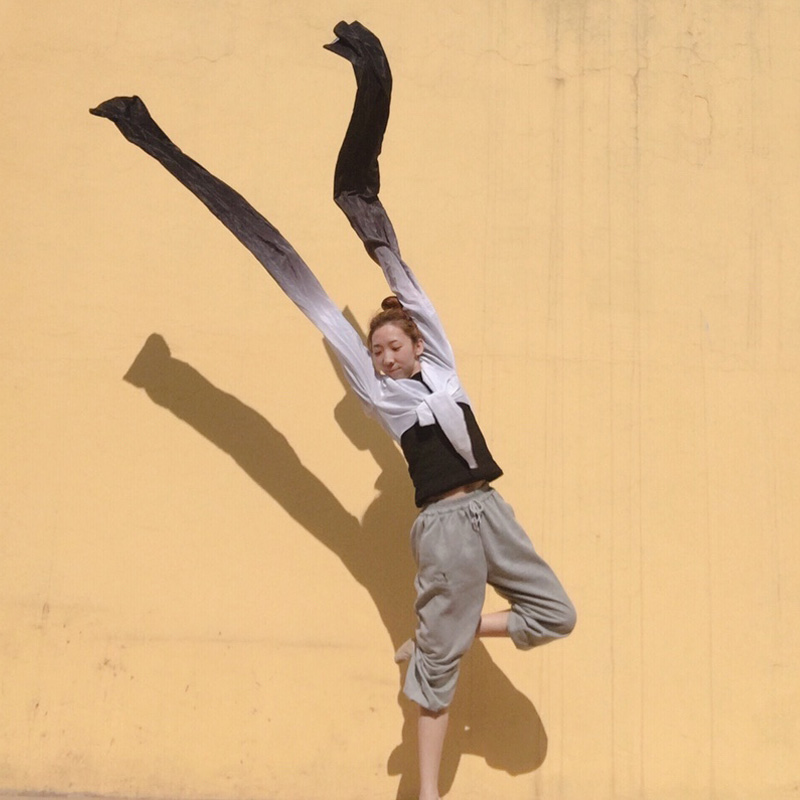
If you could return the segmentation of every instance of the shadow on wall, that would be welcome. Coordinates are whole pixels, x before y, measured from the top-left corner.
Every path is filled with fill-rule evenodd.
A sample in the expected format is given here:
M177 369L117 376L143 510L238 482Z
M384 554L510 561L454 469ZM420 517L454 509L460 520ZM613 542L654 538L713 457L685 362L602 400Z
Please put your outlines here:
M338 372L338 364L332 359L346 394L335 408L335 420L357 449L370 451L381 470L375 487L380 491L360 521L348 512L327 487L303 465L285 437L264 418L233 396L217 388L189 364L173 358L164 337L152 333L123 379L146 392L152 401L172 412L227 454L294 519L341 559L354 578L369 591L395 649L414 631L414 567L407 536L415 514L405 461L383 428L365 416L358 401ZM532 703L515 688L493 661L482 642L477 639L463 664L441 770L442 789L449 792L462 754L482 756L491 767L513 774L532 772L544 762L547 746L546 732ZM401 741L388 758L388 774L401 776L397 797L414 795L416 784L416 707L400 692L398 698L404 717ZM394 652L387 647L387 659Z

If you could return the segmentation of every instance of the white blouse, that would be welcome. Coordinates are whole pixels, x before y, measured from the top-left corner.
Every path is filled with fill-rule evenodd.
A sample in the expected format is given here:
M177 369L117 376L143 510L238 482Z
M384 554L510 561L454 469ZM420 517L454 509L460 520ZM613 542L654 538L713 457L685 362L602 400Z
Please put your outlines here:
M369 351L358 333L330 299L307 267L291 270L291 281L280 280L286 273L278 275L270 271L288 295L324 335L339 359L348 381L370 415L376 417L390 434L399 441L403 433L417 423L426 426L438 423L447 438L472 469L477 467L463 412L457 402L470 403L456 373L453 352L434 307L419 285L411 271L396 251L396 243L394 247L382 242L372 250L374 258L380 265L391 290L417 324L426 345L420 358L423 382L410 379L393 379L376 372Z

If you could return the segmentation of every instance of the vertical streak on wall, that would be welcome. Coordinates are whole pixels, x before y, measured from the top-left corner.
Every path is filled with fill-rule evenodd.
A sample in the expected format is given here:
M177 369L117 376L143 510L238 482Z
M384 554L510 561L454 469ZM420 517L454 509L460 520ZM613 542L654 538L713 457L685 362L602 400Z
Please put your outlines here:
M772 248L778 239L773 221L775 215L773 186L776 180L770 169L774 162L772 147L786 132L770 127L775 111L772 90L774 74L772 59L769 4L755 1L751 6L749 39L751 104L750 213L750 263L752 267L748 289L747 320L747 347L751 354L753 369L760 379L762 405L758 424L762 480L760 488L763 498L764 512L761 531L767 601L775 616L769 627L770 633L766 640L772 657L767 682L761 692L766 706L778 706L776 678L782 666L780 638L783 627L780 623L782 604L781 532L777 517L779 502L777 491L777 457L773 428L775 416L773 412L779 361L778 354L782 348L780 313L763 315L763 308L775 309L775 299L784 293L780 278L781 262ZM781 774L780 748L771 747L769 770ZM769 742L770 732L765 735Z
M608 436L610 456L609 507L610 537L613 540L617 505L616 500L617 489L616 484L616 455L613 444L615 440L614 432L616 428L614 394L613 311L612 293L613 231L611 202L613 169L612 168L611 143L614 139L611 113L613 89L612 71L615 67L612 40L611 14L607 8L604 21L605 55L603 62L606 72L606 101L604 111L606 149L605 164L604 196L606 211L605 230L607 236L605 258L606 282L608 369L608 387L609 397L607 413L609 422ZM611 710L610 795L615 794L618 789L620 765L616 756L619 738L618 697L618 675L616 653L617 646L614 627L615 614L614 571L613 545L609 545L610 636L609 640L611 673L610 694Z
M763 204L763 195L755 193L762 187L761 168L765 154L765 143L762 139L761 119L765 109L770 105L768 97L765 102L761 94L762 90L768 91L768 81L760 81L762 53L757 29L761 13L758 2L751 7L749 36L751 108L751 149L749 162L750 198L761 198ZM764 230L760 204L753 204L750 209L750 258L751 272L749 277L747 319L747 344L755 360L762 341L762 248L761 237Z
M646 4L638 4L629 26L613 25L609 8L610 68L621 71L628 87L628 101L609 96L608 113L609 169L607 191L609 199L608 309L609 325L611 416L610 446L611 450L612 496L610 506L611 535L609 548L612 601L610 619L613 654L611 683L613 716L612 796L644 796L643 764L644 742L643 616L641 512L641 308L639 274L641 139L641 79L647 68Z
M716 791L715 714L714 700L715 692L715 636L714 623L716 610L714 600L714 535L711 517L712 497L712 482L709 379L706 360L703 352L706 341L702 330L700 354L700 388L702 399L702 414L698 436L700 452L699 457L701 468L699 472L704 483L702 496L703 530L706 562L704 595L708 610L706 638L707 644L706 663L707 667L706 684L706 699L708 706L706 732L708 747L707 768L708 780L707 797L713 797ZM704 76L701 88L692 83L691 89L693 97L691 134L694 141L703 141L705 146L696 154L696 164L701 167L711 155L714 131L711 104L712 85L705 74L698 69L698 76ZM704 3L704 15L707 20L713 10Z
M701 337L700 370L701 417L699 424L698 443L700 468L697 473L703 482L702 501L702 516L705 563L705 590L702 594L707 604L706 657L706 686L707 718L705 737L708 744L707 763L707 794L712 797L716 789L715 768L714 658L715 644L714 620L715 616L713 588L714 575L713 556L714 543L711 519L711 480L709 414L709 380L702 352L704 341ZM699 70L690 87L692 95L692 119L691 132L694 144L700 141L705 145L695 156L697 167L702 167L711 152L713 133L710 104L711 87L703 72ZM704 8L704 17L708 18L710 9ZM702 80L702 86L695 85Z
M552 18L554 26L553 37L552 119L549 161L550 165L549 188L549 236L547 258L547 269L545 397L545 463L546 467L545 488L545 516L547 530L560 532L564 531L564 508L563 504L565 480L564 469L564 331L563 326L564 304L563 272L564 268L564 169L565 79L560 63L561 31L561 10L559 5ZM563 686L558 694L549 686L551 702L563 697ZM562 770L559 770L557 796L563 796ZM559 741L551 743L563 759L563 743ZM559 730L563 729L563 707L559 719Z
M704 332L701 332L701 371L702 413L700 437L702 476L704 483L703 501L704 529L707 569L705 573L706 587L705 596L708 608L707 653L707 685L706 697L708 705L707 735L708 745L708 795L713 796L716 790L715 713L714 701L715 689L715 665L714 661L715 643L714 619L716 610L714 606L714 536L711 517L711 445L709 413L709 380L706 361L702 352L705 343ZM714 131L710 100L712 89L710 83L706 78L701 89L694 88L694 101L703 98L702 110L694 102L692 133L706 143L701 157L697 156L701 165L712 152ZM698 124L702 113L703 125Z
M702 517L705 559L705 590L702 594L708 607L706 638L707 645L706 660L707 667L706 682L707 720L705 737L708 743L707 765L708 785L707 790L709 798L713 796L716 787L714 729L715 724L714 701L714 670L715 633L713 624L715 616L713 587L714 575L714 541L711 518L711 473L710 452L711 440L709 426L709 379L706 362L702 351L705 340L701 337L700 372L701 418L699 423L698 442L700 468L698 474L703 482L702 501ZM706 78L699 88L694 81L689 88L692 93L692 118L691 133L695 144L699 139L705 146L696 153L696 165L701 167L711 152L713 132L709 98L711 89Z

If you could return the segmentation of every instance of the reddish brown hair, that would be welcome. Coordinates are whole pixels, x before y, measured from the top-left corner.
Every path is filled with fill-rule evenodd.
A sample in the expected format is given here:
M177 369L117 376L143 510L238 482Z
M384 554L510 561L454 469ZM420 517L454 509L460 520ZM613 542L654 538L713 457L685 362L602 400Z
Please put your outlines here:
M382 310L373 316L369 324L368 345L371 349L373 335L376 330L386 324L396 324L415 344L423 338L414 320L403 307L396 296L389 296L382 301L381 306Z

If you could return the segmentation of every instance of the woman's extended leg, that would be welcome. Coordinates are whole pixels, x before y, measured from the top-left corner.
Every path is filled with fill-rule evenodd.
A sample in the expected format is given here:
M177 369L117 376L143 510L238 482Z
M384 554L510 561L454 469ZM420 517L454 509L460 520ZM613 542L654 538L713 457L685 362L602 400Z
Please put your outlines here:
M437 800L439 771L448 720L448 711L456 687L461 657L468 649L475 635L485 594L486 566L479 536L471 525L467 497L434 503L421 512L412 529L412 548L418 567L415 585L417 592L416 610L418 617L415 646L409 648L410 660L404 683L404 693L420 706L418 729L420 800Z
M419 800L439 800L438 787L439 771L449 718L449 713L446 709L438 712L432 712L420 706L418 726L418 750L420 785Z

